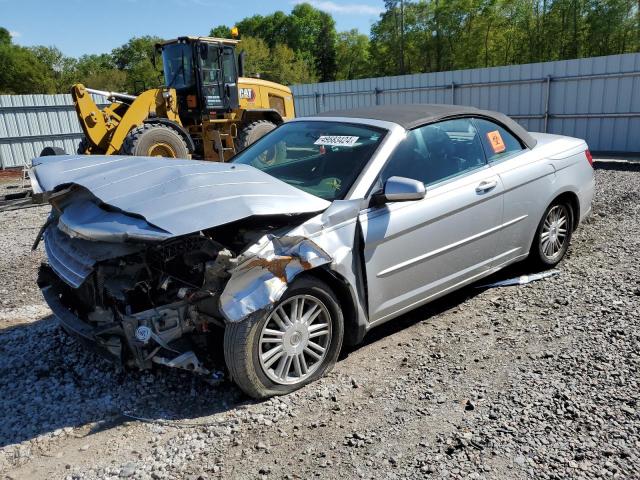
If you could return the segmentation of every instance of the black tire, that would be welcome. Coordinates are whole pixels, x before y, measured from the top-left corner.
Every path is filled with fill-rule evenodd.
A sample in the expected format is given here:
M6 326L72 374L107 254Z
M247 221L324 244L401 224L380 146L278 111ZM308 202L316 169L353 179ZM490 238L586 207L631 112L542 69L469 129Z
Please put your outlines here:
M62 148L53 146L47 146L41 151L40 156L41 157L48 156L65 155L67 154Z
M77 149L77 154L83 155L86 154L88 147L89 149L90 143L85 136L83 137L79 143Z
M529 255L529 263L536 269L546 269L551 268L558 264L564 257L568 249L570 243L573 230L574 220L574 213L571 204L567 200L561 199L555 201L546 209L538 226L531 248ZM558 212L566 220L560 227L564 232L555 227L555 238L560 239L560 235L564 234L560 248L556 251L549 248L550 240L544 241L548 238L554 238L553 227L548 227L549 223L547 223L554 214L554 212Z
M245 393L254 398L259 399L290 393L320 378L334 367L341 349L344 335L344 319L339 303L331 289L323 282L314 278L301 278L295 280L271 312L236 323L230 323L225 327L224 346L225 362L233 380ZM270 319L273 311L293 297L303 296L314 298L327 308L331 324L331 333L325 345L326 355L314 368L313 372L296 383L283 384L274 382L263 369L259 359L262 330Z
M157 123L147 123L131 130L125 139L120 152L125 155L146 156L155 156L169 158L190 158L189 151L186 143L180 134L173 129L165 125Z
M267 120L258 120L249 124L241 130L236 143L236 148L237 152L240 152L277 127L276 124Z

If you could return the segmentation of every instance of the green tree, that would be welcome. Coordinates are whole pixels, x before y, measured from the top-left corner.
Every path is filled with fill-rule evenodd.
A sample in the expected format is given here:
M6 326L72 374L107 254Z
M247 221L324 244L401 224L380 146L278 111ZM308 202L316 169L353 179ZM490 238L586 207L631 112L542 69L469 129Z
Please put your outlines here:
M153 66L153 61L155 45L163 40L161 38L152 36L144 36L142 37L134 37L125 44L113 50L111 54L116 68L125 72L127 76L127 82L130 90L135 92L157 87L162 83L160 74L161 70Z
M336 50L337 36L335 27L335 23L332 17L325 13L320 14L321 21L321 25L316 38L315 48L312 52L315 62L316 71L320 81L331 81L335 80L337 72L337 54Z
M246 36L248 37L244 37L238 48L238 52L246 52L245 63L245 75L262 77L270 71L271 53L269 48L265 41L259 38Z
M393 12L387 10L381 16L380 20L373 25L371 29L370 50L372 70L376 72L378 76L394 75L400 72L399 60L400 52L398 47L397 34Z
M11 44L12 42L11 35L9 31L5 28L4 27L0 27L0 45L4 45Z
M302 3L295 6L289 15L279 10L266 16L256 15L242 19L237 25L241 40L249 37L262 39L271 50L283 45L294 51L297 61L305 64L312 64L315 72L313 76L318 77L323 81L334 80L337 72L336 53L336 36L335 23L332 17L326 13L306 3ZM211 35L218 34L226 29L228 32L228 27L222 25L211 29Z
M287 85L298 83L309 83L317 80L312 65L306 60L284 44L279 44L271 49L263 39L245 36L239 47L239 51L246 51L245 69L248 76L255 76Z
M337 67L336 80L346 80L364 78L371 75L369 67L369 40L367 36L360 33L356 28L345 32L340 32L337 37L336 50Z
M127 74L124 70L120 70L116 68L113 58L108 54L91 55L85 55L79 58L76 63L76 81L85 85L91 88L103 90L120 92L125 91L128 87L128 81Z
M219 25L219 26L212 28L209 35L212 37L223 38L231 38L231 28L225 25Z
M288 15L281 11L277 11L267 16L257 15L245 18L236 24L239 30L240 38L244 38L247 36L260 38L264 40L270 48L282 43L287 44L288 38L288 33L290 28Z
M638 51L640 47L639 7L636 0L438 0L418 1L388 0L379 20L372 26L369 50L372 66L377 75L389 75L536 62Z
M316 82L318 79L311 64L303 57L297 54L290 48L283 44L277 44L271 51L271 61L270 70L266 76L269 79L287 85Z
M47 65L41 62L35 54L27 48L5 43L0 45L0 94L18 94L47 93L56 93L56 84Z
M55 47L38 46L29 48L34 54L49 70L49 75L54 79L56 92L63 93L67 93L73 84L77 82L76 67L77 61L73 58L65 56L60 50Z

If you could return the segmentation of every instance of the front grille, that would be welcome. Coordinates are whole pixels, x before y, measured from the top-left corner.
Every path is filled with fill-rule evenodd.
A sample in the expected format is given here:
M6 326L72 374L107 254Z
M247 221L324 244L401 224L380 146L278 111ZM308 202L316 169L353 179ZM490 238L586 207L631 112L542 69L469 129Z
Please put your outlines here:
M45 248L50 266L60 278L73 288L78 288L91 273L96 262L96 260L81 250L78 246L77 241L75 241L59 230L55 225L51 225L45 232L44 236Z

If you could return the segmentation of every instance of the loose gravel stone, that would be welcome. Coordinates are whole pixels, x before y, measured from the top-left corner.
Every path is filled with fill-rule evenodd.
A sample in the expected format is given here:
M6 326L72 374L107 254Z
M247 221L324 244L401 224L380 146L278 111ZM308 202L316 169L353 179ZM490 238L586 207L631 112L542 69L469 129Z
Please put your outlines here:
M331 374L288 396L253 403L227 382L216 388L185 372L160 368L147 373L120 371L64 334L49 316L35 285L35 273L43 251L27 252L47 212L44 207L0 214L0 368L0 473L12 478L132 479L225 478L516 478L635 478L640 470L640 261L640 171L599 171L593 216L576 232L567 258L559 265L560 275L523 286L484 290L471 286L410 313L371 332L360 347L346 351ZM521 264L495 275L495 281L529 272Z

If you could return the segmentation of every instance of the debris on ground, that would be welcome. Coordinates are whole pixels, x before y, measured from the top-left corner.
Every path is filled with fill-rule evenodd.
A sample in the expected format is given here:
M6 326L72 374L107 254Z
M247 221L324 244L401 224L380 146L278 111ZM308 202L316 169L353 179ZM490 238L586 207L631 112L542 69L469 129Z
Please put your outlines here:
M476 288L486 289L499 287L510 286L523 285L554 276L560 274L560 270L556 269L538 273L525 275L521 275L517 277L504 280L497 281L489 284L485 284L476 286Z
M346 351L331 374L295 393L261 402L251 401L228 381L215 386L187 372L163 368L145 372L119 371L60 330L46 312L34 279L43 251L29 252L34 237L48 214L46 207L0 213L0 354L3 362L0 378L0 473L8 478L131 479L226 478L431 478L484 479L635 478L640 470L640 261L640 183L637 171L596 170L597 188L593 216L575 233L567 257L559 266L563 273L521 288L481 290L470 286L373 330L360 347ZM492 278L498 281L527 273L517 269ZM121 416L126 411L142 421Z

